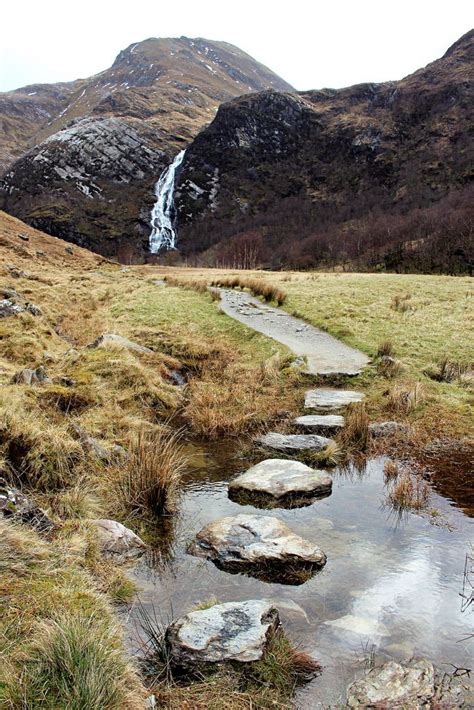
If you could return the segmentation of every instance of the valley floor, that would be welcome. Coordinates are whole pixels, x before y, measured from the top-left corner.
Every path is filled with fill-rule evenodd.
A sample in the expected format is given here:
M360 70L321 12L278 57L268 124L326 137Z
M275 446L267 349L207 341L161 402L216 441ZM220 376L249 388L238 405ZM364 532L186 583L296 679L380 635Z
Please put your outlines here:
M277 426L282 431L300 410L309 379L291 366L293 357L286 348L224 315L203 284L234 273L153 267L121 267L31 229L14 219L1 214L0 241L3 299L18 307L0 321L0 438L3 485L15 485L45 511L55 530L47 536L13 520L2 519L0 550L2 614L0 644L0 707L10 708L139 708L151 691L125 655L115 612L133 599L136 590L125 569L101 558L92 522L100 517L118 519L152 544L156 528L149 514L124 494L123 474L127 464L114 458L118 446L133 453L139 434L168 441L178 429L183 439L228 440L248 444L249 435ZM472 390L472 285L468 278L349 274L237 273L277 285L287 293L283 308L364 351L373 361L363 374L350 379L350 387L365 391L370 420L396 419L413 427L409 440L394 436L383 443L371 442L370 454L386 450L402 458L444 455L443 451L470 450ZM243 688L241 680L223 675L185 688L161 683L153 689L167 707L290 707L292 687L272 686L263 678L259 686ZM148 349L141 352L116 343L87 348L106 332L121 335ZM27 380L21 371L39 369L42 381ZM472 502L464 497L459 506L472 511ZM455 499L457 485L443 479Z

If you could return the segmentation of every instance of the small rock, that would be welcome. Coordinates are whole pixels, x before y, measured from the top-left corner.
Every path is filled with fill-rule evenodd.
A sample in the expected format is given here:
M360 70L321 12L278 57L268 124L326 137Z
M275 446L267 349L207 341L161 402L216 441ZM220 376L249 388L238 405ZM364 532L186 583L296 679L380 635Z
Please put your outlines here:
M64 387L72 387L76 385L77 381L71 378L64 376L59 376L61 377L54 378L54 383Z
M41 257L46 257L46 253L45 252L41 250L37 250L36 252L36 256Z
M381 437L390 436L396 433L410 434L412 430L410 426L401 422L393 421L386 421L382 422L373 423L369 424L369 431L375 438Z
M295 534L287 525L274 517L266 516L241 515L222 518L204 527L188 547L189 554L211 560L220 568L230 572L246 572L256 577L269 581L292 584L302 584L318 569L326 564L326 555L319 547Z
M403 664L392 661L369 671L363 678L355 682L349 687L347 705L351 708L403 708L403 710L418 710L428 706L435 693L435 675L432 663L425 659L413 659Z
M300 462L282 459L267 459L257 464L238 476L229 483L229 497L240 502L248 502L254 505L265 507L297 507L311 503L317 498L329 495L332 488L332 478L323 470L315 470Z
M306 415L295 418L294 424L308 431L321 431L329 433L339 431L344 425L344 417L337 415Z
M106 557L122 562L139 557L144 553L146 546L144 542L132 531L117 521L105 519L94 520L97 529L99 542L102 554Z
M55 527L54 523L50 519L43 510L30 501L22 492L6 483L3 479L0 479L0 514L6 517L16 518L36 529L41 532L49 532Z
M305 450L320 451L325 448L328 444L332 443L332 439L312 434L300 434L288 435L272 432L260 437L255 440L265 447L281 451L303 451Z
M377 636L388 636L390 633L385 625L378 620L370 617L365 617L348 614L333 620L326 621L325 624L339 629L370 638Z
M310 409L317 409L338 410L352 403L361 401L365 398L362 393L350 390L338 390L326 388L318 388L306 392L305 401L305 408Z
M208 609L194 611L173 622L166 631L166 640L172 664L179 667L187 667L201 664L228 661L249 662L258 661L263 657L270 638L277 629L280 623L277 609L267 600L249 600L242 602L231 602L215 605Z
M122 336L114 334L104 334L100 336L92 343L86 347L90 348L107 347L107 345L115 345L130 350L142 353L149 353L153 352L151 349L136 343Z
M42 314L42 310L37 305L30 303L29 302L26 306L26 310L30 313L35 316L41 316Z
M25 234L18 234L18 238L24 241L29 241L29 236Z
M12 265L7 265L6 268L10 275L14 278L27 278L27 273L23 271Z
M17 315L25 311L25 308L19 304L15 304L11 299L4 299L0 301L0 318L8 317Z
M41 365L40 367L33 369L25 368L15 374L12 379L12 383L17 384L33 385L38 384L50 384L51 380L46 371Z
M65 249L65 251L67 254L72 256L74 253L74 251L72 247L70 246L66 246Z

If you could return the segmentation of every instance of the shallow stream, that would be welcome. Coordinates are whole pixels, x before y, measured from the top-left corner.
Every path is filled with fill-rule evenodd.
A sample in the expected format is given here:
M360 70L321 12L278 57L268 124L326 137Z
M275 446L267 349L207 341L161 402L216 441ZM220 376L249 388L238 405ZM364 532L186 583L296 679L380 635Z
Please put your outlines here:
M297 692L296 706L303 709L335 707L344 700L346 688L355 677L363 672L365 660L375 653L377 661L409 659L413 655L426 656L441 670L452 672L454 666L471 668L474 640L464 640L472 631L473 616L469 609L462 610L463 573L472 533L472 521L451 501L432 490L429 508L437 510L436 516L409 513L400 518L384 505L386 494L383 471L384 458L371 459L364 469L335 469L333 491L330 496L300 509L259 510L233 502L227 496L227 480L253 463L238 458L229 443L216 446L190 445L193 469L184 482L179 514L170 519L168 529L163 529L161 545L138 562L134 574L141 588L140 599L145 607L154 608L166 622L188 611L199 602L215 597L221 602L254 598L272 598L279 607L285 630L298 647L308 651L323 664L323 673ZM204 525L221 517L240 513L277 516L297 533L317 543L327 554L328 562L322 571L300 587L262 582L243 575L220 571L213 564L185 554L187 544ZM137 610L131 610L132 623Z

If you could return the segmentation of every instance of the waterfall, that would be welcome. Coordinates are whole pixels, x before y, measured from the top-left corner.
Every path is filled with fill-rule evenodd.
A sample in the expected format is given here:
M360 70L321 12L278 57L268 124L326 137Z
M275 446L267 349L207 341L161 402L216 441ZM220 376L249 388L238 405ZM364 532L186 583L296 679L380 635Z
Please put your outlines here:
M162 249L170 250L175 248L176 240L176 234L173 223L174 221L174 188L176 171L183 161L185 150L181 150L176 156L171 164L164 170L155 186L156 201L151 212L151 218L150 223L152 230L149 239L149 246L151 254L156 254Z

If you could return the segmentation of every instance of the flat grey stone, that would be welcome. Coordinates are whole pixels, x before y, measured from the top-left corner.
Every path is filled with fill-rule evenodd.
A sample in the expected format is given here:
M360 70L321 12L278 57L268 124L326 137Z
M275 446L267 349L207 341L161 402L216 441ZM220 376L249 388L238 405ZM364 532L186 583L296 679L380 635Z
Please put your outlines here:
M403 710L419 710L426 707L431 707L430 701L435 693L435 673L432 663L425 659L413 659L403 664L392 661L371 670L361 679L355 682L349 687L347 702L349 708L403 708Z
M249 662L258 661L263 657L269 641L279 624L278 610L268 600L249 600L242 602L231 602L215 605L208 609L193 611L173 622L166 631L166 641L169 651L170 660L173 665L180 667L227 661Z
M273 517L241 514L222 518L204 527L189 546L187 550L189 554L211 560L219 567L230 572L245 572L268 581L278 581L282 583L297 584L305 582L315 570L325 565L327 556L317 545L297 535L284 523Z
M339 415L304 415L296 418L295 417L294 424L308 431L321 431L329 433L336 432L344 426L344 417Z
M407 434L411 433L412 429L410 426L401 422L393 421L386 421L382 422L378 422L369 424L369 432L376 438L392 435L396 433L403 433Z
M313 434L290 434L288 435L272 432L258 438L256 441L266 447L282 451L299 451L308 450L319 451L325 448L328 444L332 443L332 439Z
M146 548L145 543L132 531L117 521L106 519L99 519L94 521L97 529L98 538L101 551L104 557L114 559L119 562L123 562L141 556Z
M257 464L238 476L229 483L229 497L240 502L250 502L255 505L290 507L295 507L313 502L316 498L325 496L330 494L332 487L332 478L323 470L315 470L300 462L281 459L267 459Z
M312 409L338 410L349 405L349 404L362 401L365 397L362 393L351 390L338 390L327 388L318 388L306 391L305 402L305 409Z
M89 348L106 347L109 345L113 345L141 353L150 353L153 351L146 347L132 341L125 337L114 334L103 334L97 338L94 342L88 345Z

